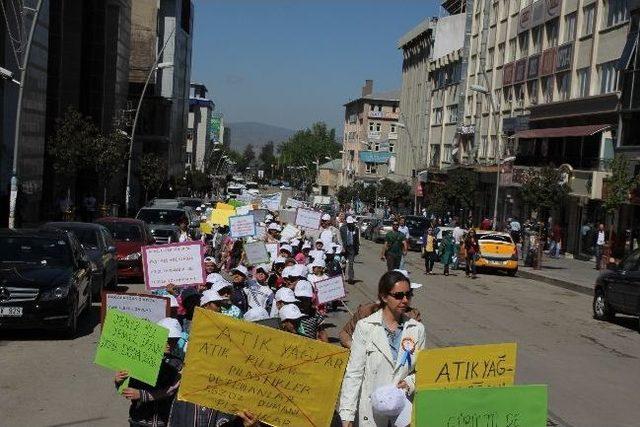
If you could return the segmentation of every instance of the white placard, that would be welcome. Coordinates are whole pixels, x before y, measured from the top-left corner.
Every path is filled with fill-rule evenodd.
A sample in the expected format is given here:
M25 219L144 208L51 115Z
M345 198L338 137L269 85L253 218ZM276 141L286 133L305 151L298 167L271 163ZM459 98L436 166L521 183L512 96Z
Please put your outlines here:
M232 238L238 238L254 236L256 233L256 228L253 215L249 214L250 215L238 215L229 217L229 224L230 234Z
M291 198L287 198L285 205L286 207L295 208L302 208L306 206L306 203L302 201L295 199Z
M277 243L266 243L265 246L270 255L270 261L272 262L278 257L279 251L279 244Z
M247 263L251 265L256 265L261 264L268 263L270 259L270 255L268 251L264 242L256 242L246 243L244 247L246 258Z
M258 240L263 240L266 236L266 226L256 225L256 233L253 237Z
M296 212L295 210L285 210L281 209L278 213L278 216L280 223L285 224L295 224Z
M164 297L152 295L117 293L105 292L102 297L102 314L101 318L103 319L107 309L116 309L134 316L148 320L154 323L170 315L170 303L168 297Z
M269 195L265 195L261 197L261 203L260 207L262 207L274 212L280 209L282 196L282 192Z
M308 209L298 208L296 217L295 224L304 227L312 229L319 229L321 220L322 212L312 210Z
M322 304L330 302L336 300L344 298L346 295L342 276L340 275L314 283L317 291L318 303Z
M162 245L146 246L142 247L142 257L146 289L153 289L162 288L171 283L177 286L187 286L205 283L206 277L203 262L204 246L200 241Z
M236 214L239 215L248 215L251 210L251 206L247 205L243 206L240 206L236 208Z
M290 224L287 224L282 230L280 234L281 238L288 240L290 240L299 236L300 234L300 230L294 226Z

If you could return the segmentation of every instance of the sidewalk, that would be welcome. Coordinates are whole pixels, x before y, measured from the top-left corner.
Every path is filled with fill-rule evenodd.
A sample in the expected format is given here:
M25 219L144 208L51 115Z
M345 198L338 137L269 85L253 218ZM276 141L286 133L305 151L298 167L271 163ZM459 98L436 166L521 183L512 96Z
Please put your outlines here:
M553 259L544 255L542 261L542 270L536 270L531 267L525 267L521 259L518 271L518 276L526 278L540 281L588 295L593 295L593 287L600 272L594 268L595 262L577 260L566 258Z

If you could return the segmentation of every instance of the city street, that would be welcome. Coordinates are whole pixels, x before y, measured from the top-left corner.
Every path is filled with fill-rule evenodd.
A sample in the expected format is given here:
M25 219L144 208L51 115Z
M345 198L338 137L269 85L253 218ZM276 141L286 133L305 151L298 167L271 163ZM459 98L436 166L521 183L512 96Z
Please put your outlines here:
M429 347L516 341L518 345L517 384L548 384L550 396L549 409L550 425L589 427L612 427L635 426L640 415L635 392L640 381L640 335L635 329L636 319L618 318L616 324L599 322L591 318L591 298L537 281L498 275L481 275L477 280L467 279L462 271L446 278L436 267L436 275L425 277L418 253L410 253L408 266L413 280L426 285L415 294L414 305L422 311ZM0 350L3 372L0 387L3 397L0 401L3 426L97 426L122 425L126 420L128 402L117 396L112 385L112 373L92 364L100 328L96 324L98 305L95 304L90 328L85 328L81 337L71 341L60 340L53 335L35 332L6 333L0 336ZM377 280L384 271L384 263L378 259L380 246L367 241L363 245L356 267L356 277L363 282L348 286L349 294L346 303L352 311L361 303L374 300ZM339 328L343 325L349 315L343 311L331 315L327 322ZM129 285L130 290L141 290L141 285ZM331 328L331 336L337 335L337 328Z

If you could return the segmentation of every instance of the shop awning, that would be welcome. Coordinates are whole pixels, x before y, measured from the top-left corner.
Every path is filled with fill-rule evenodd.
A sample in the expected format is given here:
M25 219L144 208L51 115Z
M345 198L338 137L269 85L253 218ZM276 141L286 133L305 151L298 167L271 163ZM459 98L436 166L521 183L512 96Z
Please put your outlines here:
M611 125L605 124L599 124L595 125L589 125L564 127L548 128L524 130L516 133L513 136L520 139L527 138L548 138L569 137L590 136L603 131L611 127Z
M383 164L388 162L392 154L387 151L377 151L379 152L371 151L360 151L359 156L361 161L366 163Z

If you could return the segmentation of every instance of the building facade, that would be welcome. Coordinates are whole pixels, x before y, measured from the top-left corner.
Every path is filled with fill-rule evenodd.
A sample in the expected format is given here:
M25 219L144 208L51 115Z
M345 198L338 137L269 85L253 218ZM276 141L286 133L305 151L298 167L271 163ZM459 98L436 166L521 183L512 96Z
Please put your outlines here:
M398 136L398 121L400 116L399 101L399 91L373 93L373 80L367 80L362 90L362 96L345 104L342 169L341 185L347 186L356 181L373 182L386 178L394 178L396 161L395 155Z
M338 189L342 172L342 159L335 159L319 165L315 182L317 183L317 194L321 196L334 196Z
M185 165L187 169L193 169L205 172L206 160L212 148L211 121L212 115L215 105L207 96L207 89L205 85L196 83L191 83L192 92L190 98L188 124L186 143L186 152Z

